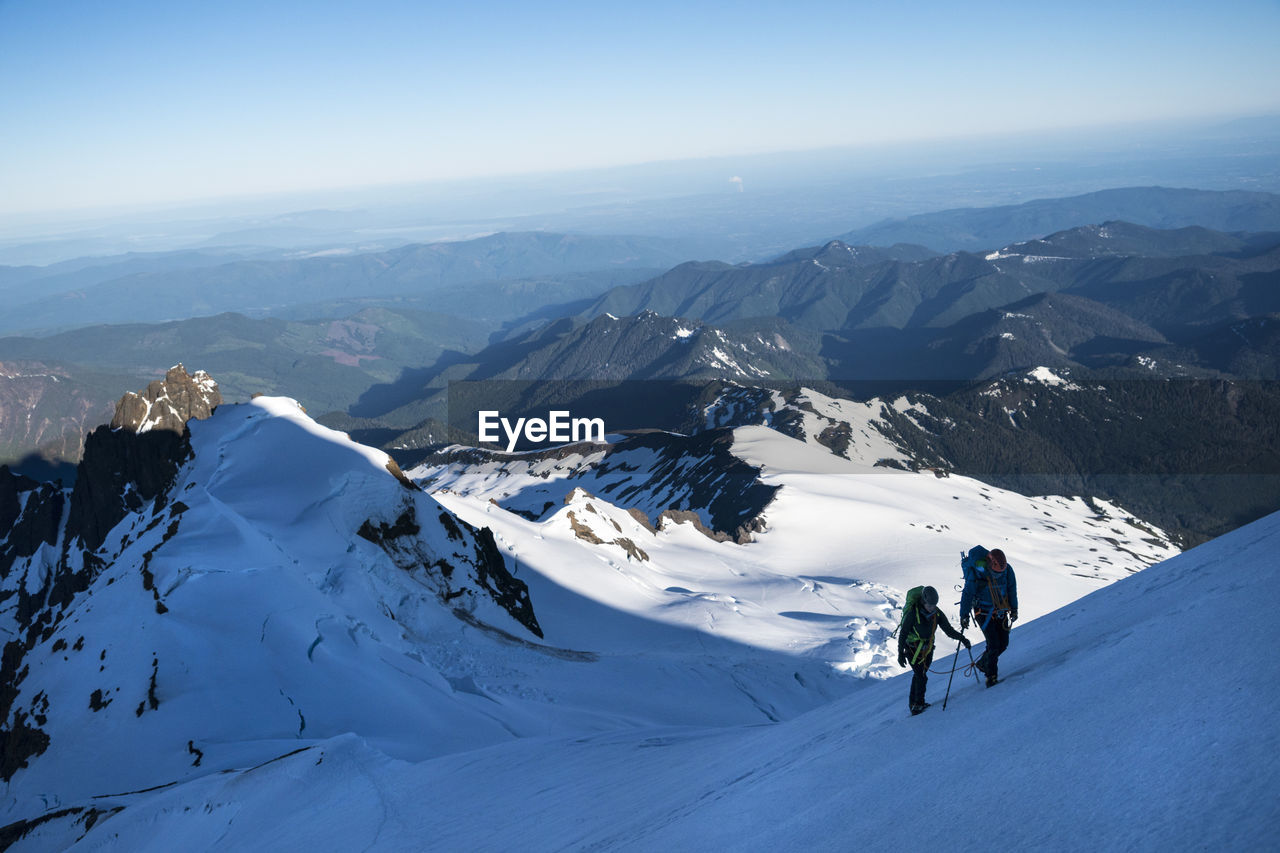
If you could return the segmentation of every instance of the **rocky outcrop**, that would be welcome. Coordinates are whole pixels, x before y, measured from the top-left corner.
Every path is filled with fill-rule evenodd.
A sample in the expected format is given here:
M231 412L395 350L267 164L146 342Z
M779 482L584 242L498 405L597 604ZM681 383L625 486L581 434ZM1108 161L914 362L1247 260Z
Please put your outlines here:
M130 513L150 507L158 519L169 500L168 493L180 467L191 455L186 419L208 417L221 400L216 383L203 371L190 376L180 364L140 394L127 394L117 405L113 426L100 426L88 436L74 486L68 491L53 483L39 483L0 467L0 602L15 599L7 627L9 637L0 656L0 779L7 780L48 747L49 740L42 728L48 697L41 695L33 705L23 709L17 700L29 670L27 654L52 637L77 596L87 590L113 557L102 549L108 533ZM175 501L171 508L175 512L182 507Z
M663 432L644 433L610 445L581 444L513 455L481 448L452 448L429 456L419 470L419 484L430 489L452 488L457 478L468 478L469 484L461 490L473 494L491 494L495 504L533 520L544 520L580 488L627 512L651 530L665 514L682 511L699 515L698 530L718 541L731 540L744 545L766 526L762 515L779 488L761 481L759 469L732 454L733 430L719 428L688 435ZM475 473L487 471L485 485L475 487ZM509 476L514 474L518 487L511 487Z
M138 434L156 430L169 431L182 434L189 419L206 419L223 400L216 383L204 370L189 375L182 364L177 364L168 370L163 380L152 381L142 393L127 392L119 401L111 425L112 429L125 429Z
M566 517L571 529L576 537L591 544L610 544L620 547L633 559L640 561L648 561L648 554L636 544L634 540L624 536L620 536L607 539L603 538L593 529L592 522L597 524L608 533L608 526L612 527L615 532L622 533L622 529L616 520L608 518L589 501L594 496L582 489L576 489L564 498L566 504L575 503L579 498L587 499L579 509L588 520L579 519L573 510L567 512ZM634 509L627 509L626 513L649 532L653 532L654 528L643 513ZM707 532L704 526L700 532Z
M400 569L418 576L435 591L438 598L459 614L473 614L484 597L490 599L538 638L543 638L543 632L534 613L526 584L512 575L490 529L473 527L444 509L439 511L437 529L430 533L424 531L414 503L408 498L402 511L393 522L366 520L357 531L358 536L380 547Z
M543 638L544 634L535 616L526 584L513 576L508 569L491 529L487 527L477 529L466 524L466 528L475 537L476 579L479 586L501 607L537 637Z
M6 466L0 466L0 578L7 577L16 559L33 555L43 544L51 546L56 543L63 518L65 494L58 486L48 483L41 483L13 473Z
M110 427L100 427L88 436L71 498L68 539L78 537L89 551L98 549L107 533L130 512L134 512L164 494L180 467L191 455L187 420L207 418L222 401L216 382L202 370L190 375L180 363L167 371L165 379L154 381L140 394L129 392L118 402Z

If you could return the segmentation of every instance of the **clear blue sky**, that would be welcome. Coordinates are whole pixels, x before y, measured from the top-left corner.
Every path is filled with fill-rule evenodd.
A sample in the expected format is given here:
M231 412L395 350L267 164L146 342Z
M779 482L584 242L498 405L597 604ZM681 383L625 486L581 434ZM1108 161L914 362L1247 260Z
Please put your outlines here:
M367 0L360 2L0 0L0 212L137 204L242 194L586 167L671 159L1191 116L1232 116L1280 112L1280 3L1243 0L1217 2L823 2L647 3L519 2L438 3Z

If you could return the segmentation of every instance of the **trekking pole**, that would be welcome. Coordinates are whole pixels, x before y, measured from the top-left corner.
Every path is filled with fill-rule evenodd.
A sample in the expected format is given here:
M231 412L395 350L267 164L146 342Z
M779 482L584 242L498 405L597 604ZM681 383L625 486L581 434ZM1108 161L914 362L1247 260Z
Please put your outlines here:
M955 670L958 663L958 655L961 645L961 641L958 641L955 655L953 658L953 666L949 677L947 689L942 708L945 712L949 697L949 693L954 675Z

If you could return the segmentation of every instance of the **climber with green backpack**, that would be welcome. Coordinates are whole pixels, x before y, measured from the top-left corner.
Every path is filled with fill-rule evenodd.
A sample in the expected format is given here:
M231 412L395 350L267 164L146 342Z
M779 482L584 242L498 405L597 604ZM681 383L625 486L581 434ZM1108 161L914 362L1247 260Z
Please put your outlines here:
M937 606L939 598L937 591L932 586L921 586L908 591L898 634L898 664L904 667L910 666L914 672L909 697L910 710L913 716L922 712L931 705L925 701L928 669L933 659L935 630L940 626L946 635L969 648L970 642L954 630L946 617Z

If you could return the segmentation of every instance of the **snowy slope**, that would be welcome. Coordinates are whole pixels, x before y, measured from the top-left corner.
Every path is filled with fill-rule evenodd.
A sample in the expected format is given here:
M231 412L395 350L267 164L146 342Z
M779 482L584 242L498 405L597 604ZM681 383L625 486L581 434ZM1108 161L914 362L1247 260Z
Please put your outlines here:
M42 633L25 631L23 601L3 613L6 635L29 637L13 705L28 712L48 742L13 776L3 806L16 817L74 798L145 787L270 757L301 741L358 730L390 753L423 756L511 735L512 723L489 713L487 700L449 682L450 670L423 652L438 630L455 642L463 623L453 609L472 622L536 640L530 630L481 589L484 563L476 535L445 519L436 503L390 474L386 456L314 424L291 400L261 398L248 405L223 407L209 421L191 422L193 456L165 497L126 517L84 563L107 562L86 591L47 609L53 623ZM59 550L50 548L17 565L8 576L37 591ZM391 540L386 549L358 532L407 525L414 518L418 533ZM415 552L418 564L404 565L392 553L397 545ZM445 579L429 562L447 563L454 575Z
M33 550L5 571L0 625L6 634L6 744L29 747L25 755L4 756L8 785L0 809L0 823L28 820L90 798L153 787L254 764L353 731L388 755L415 760L518 738L666 725L718 725L792 718L849 690L852 685L820 661L798 660L684 626L626 614L604 601L524 572L501 555L490 533L469 526L389 469L389 457L314 423L291 399L259 398L249 404L220 407L209 420L190 422L190 454L167 491L123 516L95 550L80 553L64 514L59 540ZM85 590L64 596L65 584L51 580L69 559ZM588 577L602 563L581 550L570 567ZM532 602L522 577L537 581L540 601ZM16 508L19 518L33 497L22 492Z
M1027 621L1177 552L1164 536L1106 502L1059 497L1030 498L967 479L878 467L833 456L827 448L783 435L764 426L733 430L732 454L753 467L773 497L760 514L760 529L748 543L714 542L691 524L664 519L657 531L648 530L628 509L650 510L645 467L612 469L602 494L583 491L598 481L587 475L600 453L570 454L561 459L497 460L409 472L431 485L438 501L474 525L486 525L520 565L551 641L571 646L599 641L603 628L575 619L555 619L554 597L562 589L658 623L677 625L754 647L815 660L854 674L881 677L898 674L892 634L906 590L918 584L934 584L953 607L959 600L959 554L976 543L1004 548L1020 578L1022 619ZM565 497L531 520L519 512L529 494Z
M898 674L890 636L906 588L932 582L953 615L958 553L976 542L1004 547L1019 575L1024 623L1175 552L1167 540L1108 505L1064 498L1026 498L962 478L874 467L764 427L632 440L624 446L413 471L436 491L427 495L403 478L384 455L314 423L292 400L261 398L190 423L190 452L166 493L126 514L85 562L87 590L43 611L50 620L26 629L24 589L44 590L66 541L37 549L3 578L17 598L0 616L9 635L27 638L8 722L31 721L49 738L8 780L1 819L36 848L64 845L96 825L111 826L154 797L208 791L191 826L224 826L227 815L266 807L221 789L296 778L334 793L357 777L386 792L385 773L408 773L454 754L463 768L498 749L555 767L567 744L716 743L739 727L793 720ZM748 506L758 522L741 542L710 536L701 515L657 512L661 507L702 506ZM468 795L492 803L542 775L525 765L527 775ZM342 794L376 809L384 794ZM35 499L24 492L17 513Z
M120 850L380 849L641 849L645 850L910 849L923 843L948 849L1269 849L1279 824L1280 767L1274 759L1280 740L1273 713L1280 663L1265 651L1280 593L1274 581L1280 534L1279 513L1105 588L1014 632L1002 684L987 690L957 674L946 712L938 704L947 679L935 676L929 688L935 707L919 718L906 714L907 676L870 684L851 696L779 725L630 731L575 738L528 738L483 750L411 763L390 759L359 737L343 735L250 771L207 777L159 791L96 801L95 809L124 809L98 822L76 849ZM85 815L79 813L37 827L19 849L49 849L81 836Z

